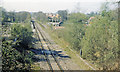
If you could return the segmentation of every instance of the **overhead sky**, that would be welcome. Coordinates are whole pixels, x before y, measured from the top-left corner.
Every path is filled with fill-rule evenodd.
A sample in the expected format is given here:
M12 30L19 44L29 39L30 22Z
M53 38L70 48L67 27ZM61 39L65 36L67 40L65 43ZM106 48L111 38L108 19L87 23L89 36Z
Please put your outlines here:
M99 11L99 9L101 5L102 2L106 2L106 0L4 0L2 1L0 2L2 2L2 6L8 11L25 11L34 12L41 11L49 13L51 12L54 13L58 11L59 10L66 10L66 9L70 12L76 11L74 10L76 9L74 8L79 7L81 12L88 13L92 11ZM108 1L112 1L114 0L107 0ZM119 0L115 0L114 1L118 1Z

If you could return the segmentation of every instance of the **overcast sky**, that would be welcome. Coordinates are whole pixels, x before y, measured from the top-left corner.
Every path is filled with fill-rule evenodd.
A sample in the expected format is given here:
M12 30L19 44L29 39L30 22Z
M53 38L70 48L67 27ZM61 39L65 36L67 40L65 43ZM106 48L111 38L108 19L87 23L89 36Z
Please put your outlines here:
M64 10L66 9L70 11L71 12L73 12L75 10L75 6L79 3L79 5L78 5L81 11L82 12L87 13L93 11L99 11L99 9L101 5L102 2L106 2L106 0L2 0L2 1L0 0L2 2L2 6L8 11L14 11L12 10L19 11L25 11L34 12L41 11L49 13L50 12L54 13L58 11L59 10ZM112 0L107 0L110 1L114 1ZM120 1L118 0L113 0L116 1Z

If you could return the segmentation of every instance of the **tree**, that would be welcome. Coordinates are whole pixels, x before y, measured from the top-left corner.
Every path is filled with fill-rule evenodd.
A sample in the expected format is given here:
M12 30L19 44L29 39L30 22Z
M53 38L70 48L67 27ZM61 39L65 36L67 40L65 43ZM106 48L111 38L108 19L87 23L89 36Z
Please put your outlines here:
M117 38L118 36L118 29L115 29L118 27L117 20L112 21L108 19L110 18L106 16L107 17L103 16L104 17L99 16L94 20L93 21L93 22L90 27L88 27L85 33L85 35L82 40L81 44L83 52L83 58L87 58L85 59L93 61L95 62L102 66L104 68L105 66L107 70L107 68L112 68L112 67L115 63L115 62L118 58L117 59L118 55L119 54L117 54L119 50L118 49L118 44L117 46L118 42L117 44L118 40Z
M27 47L31 44L32 40L32 31L29 29L16 24L17 25L14 25L11 29L11 35L15 38L16 38L21 42L19 42L22 47L23 45L23 48L29 48Z
M32 33L30 32L33 32L29 29L25 27L20 26L22 25L15 24L17 25L13 25L11 29L11 35L8 39L4 37L3 36L2 43L2 63L3 61L2 69L5 70L30 70L31 62L32 64L32 59L34 54L30 51L29 50L32 40Z
M29 22L31 19L31 14L28 12L26 12L22 11L24 12L19 12L15 13L15 21L18 22Z
M85 14L81 13L70 13L72 14L68 15L68 20L73 23L80 23L84 24L85 20L86 22L88 18Z
M8 16L7 11L3 8L1 6L2 16L2 25L6 24L4 23L8 21Z
M36 12L32 14L35 19L43 23L46 22L47 22L48 18L47 20L46 14L40 11L38 12Z
M67 20L67 14L68 14L67 10L59 10L57 13L59 14L62 20L63 21Z
M67 22L66 20L64 24L65 28L63 32L62 31L63 35L63 36L65 40L66 41L70 44L72 48L78 51L82 48L81 47L80 44L85 32L85 28L87 27L84 26L84 22L88 19L86 15L81 13L72 13L68 15L68 19Z
M95 16L99 14L98 12L91 12L87 14L89 18L90 17Z
M10 21L11 22L15 22L15 12L8 12L8 17Z

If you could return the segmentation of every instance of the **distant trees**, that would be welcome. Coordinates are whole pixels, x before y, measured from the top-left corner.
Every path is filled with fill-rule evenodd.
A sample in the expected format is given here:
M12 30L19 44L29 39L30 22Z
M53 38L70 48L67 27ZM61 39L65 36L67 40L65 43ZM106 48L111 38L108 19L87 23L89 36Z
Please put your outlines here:
M31 20L31 14L28 12L23 12L25 11L21 12L16 12L15 15L15 22L18 22L16 23L21 22L27 22Z
M61 17L62 21L63 21L67 20L67 16L68 14L67 10L60 10L57 12Z
M88 18L85 14L81 13L72 13L68 15L68 20L73 23L79 23L84 24L85 20L86 22Z
M111 9L109 7L110 3L108 2L104 2L106 3L102 3L101 8L101 15L103 16L107 15L105 14Z
M47 17L46 15L47 14L40 11L38 12L33 12L32 15L35 19L41 22L43 22L43 23L48 21L48 19L51 23L52 21L55 22L63 21L67 20L67 14L68 14L67 10L60 10L57 12L58 14L58 18L57 16L53 16L51 19L51 17ZM57 15L57 14L50 14L53 15Z
M87 14L89 16L87 17L92 17L100 14L97 12L91 12Z
M0 8L2 13L2 17L1 22L2 20L2 25L5 24L6 21L8 21L8 15L5 9L1 7L2 8Z
M15 22L15 12L7 12L8 16L10 22Z
M47 20L46 14L40 11L38 12L33 12L32 15L35 19L39 21L45 23L43 22L47 22L48 18Z
M6 22L17 22L15 23L22 22L29 22L27 21L31 20L31 16L29 12L17 12L11 11L13 12L7 12L4 8L0 8L2 9L2 24L4 24Z

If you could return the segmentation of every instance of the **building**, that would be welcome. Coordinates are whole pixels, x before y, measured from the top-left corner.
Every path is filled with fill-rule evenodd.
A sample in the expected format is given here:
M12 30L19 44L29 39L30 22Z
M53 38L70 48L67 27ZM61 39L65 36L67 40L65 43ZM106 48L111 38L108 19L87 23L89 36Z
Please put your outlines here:
M60 26L61 22L61 18L59 14L47 13L46 16L48 17L49 23L47 24L52 24L54 26Z
M90 22L96 17L90 17L88 21L88 24L90 24Z

